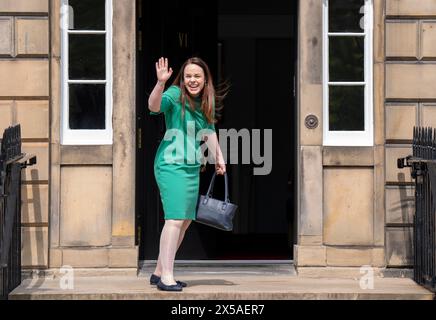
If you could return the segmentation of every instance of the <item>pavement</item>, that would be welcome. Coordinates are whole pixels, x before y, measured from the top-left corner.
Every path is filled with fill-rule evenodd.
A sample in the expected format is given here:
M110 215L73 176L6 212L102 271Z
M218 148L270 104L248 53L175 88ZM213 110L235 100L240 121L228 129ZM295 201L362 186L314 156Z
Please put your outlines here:
M434 294L418 285L411 278L397 278L375 277L372 282L364 281L360 277L337 278L333 277L299 276L293 268L281 266L273 268L254 267L250 268L180 268L175 273L175 279L187 282L188 286L181 292L169 292L161 291L148 283L153 268L142 268L138 274L116 274L97 276L92 274L84 275L75 275L73 280L60 275L50 277L29 279L24 280L22 284L9 295L11 300L33 299L42 300L144 300L264 300L358 300L434 300Z

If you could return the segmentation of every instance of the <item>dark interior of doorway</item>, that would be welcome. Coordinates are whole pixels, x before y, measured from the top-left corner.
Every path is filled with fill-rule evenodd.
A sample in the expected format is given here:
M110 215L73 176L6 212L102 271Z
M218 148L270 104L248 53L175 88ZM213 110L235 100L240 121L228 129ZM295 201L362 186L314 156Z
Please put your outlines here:
M187 57L198 55L208 63L215 78L215 83L226 79L232 84L221 119L216 125L217 132L221 129L272 129L273 142L272 151L272 170L269 175L253 176L253 168L263 166L251 164L228 164L230 200L239 206L234 222L235 226L233 232L223 232L193 222L175 259L182 260L292 260L295 234L295 215L296 129L295 77L297 56L297 1L272 0L268 1L255 0L248 3L228 0L198 1L168 1L164 2L137 0L138 15L137 72L137 134L136 193L137 243L140 247L140 260L155 260L158 254L160 233L164 223L162 206L153 172L153 163L157 148L165 132L164 116L150 116L147 107L148 97L156 81L154 62L161 56L167 57L175 73ZM209 165L206 172L200 175L200 194L205 193L214 170L213 165ZM217 177L214 196L224 199L224 185L222 177ZM243 151L239 145L239 155Z

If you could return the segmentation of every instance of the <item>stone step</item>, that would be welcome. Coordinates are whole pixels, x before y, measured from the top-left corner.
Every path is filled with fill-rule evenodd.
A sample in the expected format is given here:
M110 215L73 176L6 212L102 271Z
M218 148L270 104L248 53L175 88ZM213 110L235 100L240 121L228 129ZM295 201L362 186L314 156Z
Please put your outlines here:
M61 287L67 283L60 277L48 279L27 279L16 289L10 294L10 299L15 300L27 299L60 300L70 300L74 299L87 300L110 300L114 299L133 300L234 300L275 300L334 299L347 300L351 299L380 300L431 300L435 297L431 292L417 285L413 280L406 278L375 278L373 288L365 289L360 287L360 281L356 279L309 278L288 274L271 274L263 275L259 274L211 272L207 273L203 272L184 272L175 274L176 278L187 282L188 286L181 292L176 293L159 291L155 286L149 285L149 274L141 274L137 276L124 276L76 277L73 282L75 288Z
M220 260L216 261L212 260L190 260L186 261L180 260L175 262L174 270L179 274L218 273L226 274L265 275L285 275L296 276L297 274L295 266L292 260L267 261L259 260L242 261L238 260ZM150 275L154 271L156 263L155 261L141 261L139 265L138 274L142 276Z

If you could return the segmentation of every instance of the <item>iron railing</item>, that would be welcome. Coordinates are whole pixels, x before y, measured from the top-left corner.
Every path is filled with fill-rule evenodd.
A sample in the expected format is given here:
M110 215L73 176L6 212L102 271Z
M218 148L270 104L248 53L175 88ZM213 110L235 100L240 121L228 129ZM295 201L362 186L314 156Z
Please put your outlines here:
M415 203L414 226L414 280L419 284L436 293L436 272L435 268L436 256L436 244L435 239L436 231L435 227L436 207L436 129L430 128L415 127L413 134L413 155L403 158L398 159L398 168L411 167L411 177L415 180Z
M0 151L0 300L6 300L9 293L21 283L21 169L36 163L36 157L32 155L26 155L21 152L21 134L20 125L8 128L4 131Z

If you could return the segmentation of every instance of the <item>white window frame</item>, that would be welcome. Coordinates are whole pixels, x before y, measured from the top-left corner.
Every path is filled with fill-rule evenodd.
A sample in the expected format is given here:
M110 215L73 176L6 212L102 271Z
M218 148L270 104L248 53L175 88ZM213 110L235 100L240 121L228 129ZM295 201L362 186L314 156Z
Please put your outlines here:
M328 146L374 146L373 102L373 0L365 0L364 11L364 16L365 30L361 33L347 33L343 32L339 33L329 32L329 0L323 0L323 145ZM332 85L365 85L364 96L364 131L330 131L329 126L329 87ZM365 38L364 43L364 82L330 82L329 77L329 38L334 36L361 36Z
M105 30L96 31L96 30L68 30L69 16L69 9L68 0L61 0L61 54L62 82L61 134L61 145L111 145L113 141L112 119L113 107L112 89L113 85L112 48L112 32L113 10L112 0L106 0L105 25ZM68 34L106 34L106 63L106 76L105 80L70 80L69 75ZM105 84L105 129L101 130L86 130L80 129L78 130L69 128L69 84Z

